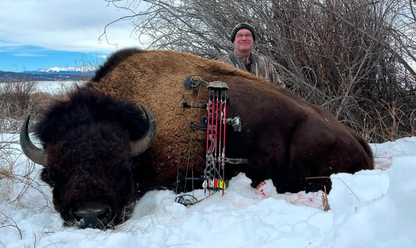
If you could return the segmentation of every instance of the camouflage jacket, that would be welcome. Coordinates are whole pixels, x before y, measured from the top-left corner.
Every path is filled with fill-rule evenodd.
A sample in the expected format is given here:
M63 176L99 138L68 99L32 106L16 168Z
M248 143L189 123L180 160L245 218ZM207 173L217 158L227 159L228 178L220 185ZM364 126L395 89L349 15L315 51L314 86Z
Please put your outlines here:
M221 57L217 59L217 60L234 66L239 69L247 71L257 76L282 87L285 87L284 83L283 83L278 74L274 66L268 60L265 56L254 53L251 53L251 59L252 63L250 64L249 71L246 66L247 62L246 57L240 57L235 54L235 51L229 54Z

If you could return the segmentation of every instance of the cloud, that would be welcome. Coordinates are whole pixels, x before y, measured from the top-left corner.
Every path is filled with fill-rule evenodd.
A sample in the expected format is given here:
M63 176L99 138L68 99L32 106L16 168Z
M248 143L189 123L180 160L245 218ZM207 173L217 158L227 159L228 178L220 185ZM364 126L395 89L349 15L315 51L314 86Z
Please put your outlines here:
M16 0L2 0L1 5L0 24L0 51L5 49L9 50L19 46L34 46L52 50L85 52L108 53L120 48L134 46L141 46L137 39L131 35L133 28L131 21L122 21L110 26L107 31L108 44L105 39L99 40L99 38L103 33L105 25L123 16L132 14L128 11L119 9L103 0L75 0L67 1L45 0L40 1L36 0L14 1Z
M36 53L30 53L24 52L22 53L13 53L12 56L23 57L42 57L47 55Z
M107 59L108 57L108 55L102 54L103 55L98 55L95 57L102 59Z

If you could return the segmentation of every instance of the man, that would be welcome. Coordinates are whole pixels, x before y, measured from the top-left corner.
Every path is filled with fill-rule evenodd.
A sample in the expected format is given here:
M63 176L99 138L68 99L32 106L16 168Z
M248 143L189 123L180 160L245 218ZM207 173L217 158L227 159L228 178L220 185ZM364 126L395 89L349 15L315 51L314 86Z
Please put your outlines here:
M229 54L219 58L218 60L223 62L234 66L239 69L247 71L255 75L282 87L286 87L280 79L274 66L269 62L265 56L256 53L251 50L253 46L256 38L255 32L253 26L247 23L239 23L233 28L231 35L231 40L234 45L234 52L229 53Z

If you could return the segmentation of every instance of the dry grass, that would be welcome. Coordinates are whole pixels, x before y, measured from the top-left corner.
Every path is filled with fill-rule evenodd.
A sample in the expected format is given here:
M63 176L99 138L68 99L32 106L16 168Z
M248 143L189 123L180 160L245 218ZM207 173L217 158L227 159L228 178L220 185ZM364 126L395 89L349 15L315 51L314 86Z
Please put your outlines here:
M44 198L37 211L41 212L46 210L52 213L53 209L50 197L43 191L41 182L37 178L36 168L34 163L28 160L23 162L18 155L22 153L19 148L14 148L18 145L16 140L3 140L4 136L2 134L0 141L0 201L2 204L2 208L8 206L19 209L20 208L27 208L27 198L25 199L26 194L31 191L32 196L35 189ZM21 239L23 238L22 231L12 216L7 215L4 211L0 211L0 228L10 228L14 229L18 232ZM37 205L40 202L36 202Z
M47 194L42 189L42 184L37 180L38 174L35 164L29 160L21 158L21 151L18 147L18 140L5 140L3 136L1 136L0 143L1 150L0 151L1 158L0 159L0 176L2 189L0 192L0 199L4 202L8 202L16 206L21 206L21 201L22 199L29 189L33 189L39 192L45 200L45 204L40 210L47 208L51 208L51 202Z
M37 89L37 83L32 81L24 82L9 82L0 84L0 188L0 202L6 206L10 206L14 208L27 208L28 201L26 196L29 191L33 194L35 192L43 198L42 203L36 202L39 212L46 211L54 212L49 194L43 191L46 185L38 179L39 168L31 161L27 159L23 159L18 140L18 134L24 118L28 115L32 115L32 120L36 121L40 116L42 111L55 99L62 99L66 91L70 89L66 84L61 84L61 90L59 94L55 95L45 92L39 92ZM0 228L15 228L22 239L22 231L12 217L0 211Z
M51 94L47 92L40 92L37 88L37 82L32 81L24 82L19 81L15 82L8 82L0 84L0 133L14 133L19 130L23 119L29 114L32 116L31 120L38 120L43 110L45 110L53 100L62 99L65 97L65 93L73 88L75 84L69 84L64 82L60 82L60 86L61 88L57 94Z
M324 211L329 211L331 209L330 206L329 201L327 195L326 188L324 185L324 190L322 194L322 207Z

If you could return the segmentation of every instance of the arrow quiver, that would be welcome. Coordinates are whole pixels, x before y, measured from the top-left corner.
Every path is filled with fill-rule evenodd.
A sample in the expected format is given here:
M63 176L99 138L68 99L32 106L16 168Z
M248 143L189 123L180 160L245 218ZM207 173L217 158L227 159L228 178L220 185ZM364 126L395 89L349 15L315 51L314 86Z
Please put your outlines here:
M208 90L207 120L206 143L206 162L204 172L204 179L203 188L216 191L217 190L222 190L223 194L226 187L224 174L225 172L225 153L226 131L227 120L226 116L227 96L228 87L226 83L219 81L213 81L207 86Z

